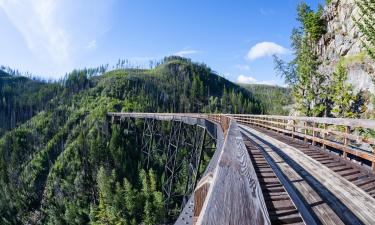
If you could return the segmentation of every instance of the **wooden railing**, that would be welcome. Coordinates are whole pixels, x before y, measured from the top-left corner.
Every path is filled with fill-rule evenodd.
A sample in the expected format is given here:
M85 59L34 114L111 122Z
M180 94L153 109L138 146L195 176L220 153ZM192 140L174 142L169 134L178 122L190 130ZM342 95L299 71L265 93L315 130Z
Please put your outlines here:
M220 124L222 129L224 133L225 134L226 134L229 128L230 122L230 117L228 116L217 114L207 114L209 115L204 114L201 116L205 116L208 119L212 121L216 122Z
M219 156L214 170L201 179L195 190L194 197L195 206L194 211L194 224L270 224L270 220L258 179L251 161L246 149L236 121L230 116L214 114L202 114L201 117L218 123L221 127L224 134L224 141L222 149L217 149Z
M375 134L375 120L354 119L334 118L302 117L280 116L252 115L235 115L231 115L238 123L258 126L289 135L294 138L298 138L310 143L313 145L318 145L324 148L328 148L339 151L343 157L353 159L359 158L363 161L368 161L373 171L375 170L375 139L370 136ZM373 133L369 135L368 133Z

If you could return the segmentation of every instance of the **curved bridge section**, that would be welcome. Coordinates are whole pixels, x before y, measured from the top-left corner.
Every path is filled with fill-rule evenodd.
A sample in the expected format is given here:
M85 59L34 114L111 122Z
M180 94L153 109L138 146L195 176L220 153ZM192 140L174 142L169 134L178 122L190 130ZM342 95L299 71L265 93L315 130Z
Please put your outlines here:
M137 118L175 121L203 127L216 141L216 150L200 180L194 183L194 191L190 193L182 211L175 224L375 224L375 166L374 149L375 141L369 134L375 130L375 121L368 120L338 119L249 115L187 114L129 113L109 113L108 117L113 122L122 118Z
M109 113L110 120L114 122L123 118L136 118L178 121L192 125L197 124L206 128L211 135L216 138L216 144L217 148L207 168L189 200L175 224L270 224L270 221L264 199L260 187L259 182L244 144L237 122L229 117L213 115L191 114L161 114L139 113Z

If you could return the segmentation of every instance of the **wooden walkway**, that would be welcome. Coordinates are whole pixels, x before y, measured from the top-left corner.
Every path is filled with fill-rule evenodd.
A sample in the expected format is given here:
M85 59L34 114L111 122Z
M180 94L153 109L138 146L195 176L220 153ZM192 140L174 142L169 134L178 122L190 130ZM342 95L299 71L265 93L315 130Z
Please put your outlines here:
M370 195L375 185L369 173L365 174L356 164L350 162L340 163L339 159L335 160L336 156L328 153L321 153L319 150L311 148L302 142L286 138L282 134L262 128L250 126L241 126L244 137L253 143L249 145L257 146L263 150L263 155L267 154L278 165L277 170L280 170L288 179L298 193L299 198L304 202L305 206L316 220L316 224L375 224L375 199ZM355 184L368 183L364 181L371 181L365 190ZM355 174L358 179L353 179ZM336 165L332 167L328 166Z
M189 124L197 124L208 129L216 136L217 148L207 168L175 224L216 224L313 224L375 224L375 139L360 134L365 130L375 130L375 120L365 120L275 116L253 115L188 114L159 113L108 113L109 119L113 121L129 117L141 119L150 118L159 120L180 121Z

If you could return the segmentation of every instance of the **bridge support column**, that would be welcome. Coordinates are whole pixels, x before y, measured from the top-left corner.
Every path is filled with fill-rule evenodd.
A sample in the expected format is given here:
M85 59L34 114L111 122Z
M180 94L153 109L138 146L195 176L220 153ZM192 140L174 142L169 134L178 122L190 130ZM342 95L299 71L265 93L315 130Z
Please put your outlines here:
M148 119L144 119L144 125L142 139L142 147L141 149L145 156L145 160L146 168L148 169L149 167L150 159L152 152L154 136L155 135L154 130L155 124L155 120L154 118L150 119L146 118Z
M165 199L167 211L168 213L170 200L171 198L173 193L172 192L173 182L174 182L177 170L177 157L179 149L180 143L180 136L182 124L182 121L174 121L174 120L170 122L172 123L169 137L169 141L167 151L167 155L165 167L164 171L165 179L166 179L164 183L162 188L165 195Z

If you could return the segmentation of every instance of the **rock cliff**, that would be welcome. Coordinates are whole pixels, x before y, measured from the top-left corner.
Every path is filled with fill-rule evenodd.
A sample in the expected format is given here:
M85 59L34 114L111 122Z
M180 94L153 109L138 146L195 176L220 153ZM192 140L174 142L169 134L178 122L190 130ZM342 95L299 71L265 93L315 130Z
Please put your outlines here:
M318 42L316 50L322 62L319 70L324 74L331 74L335 69L338 62L342 61L348 70L348 82L353 84L355 92L357 92L361 90L375 94L375 63L368 57L364 48L362 35L356 25L353 18L360 19L358 8L355 3L355 0L333 0L324 7L323 18L326 23L326 32Z

